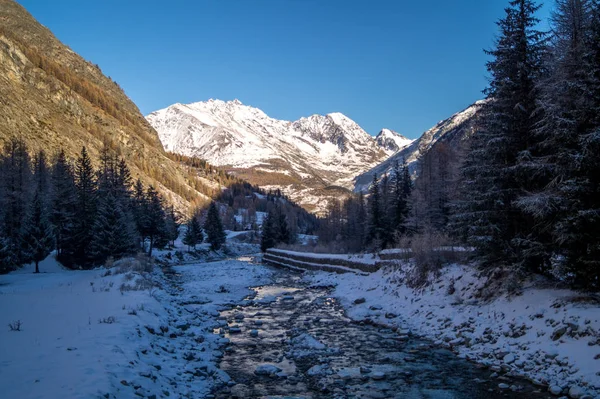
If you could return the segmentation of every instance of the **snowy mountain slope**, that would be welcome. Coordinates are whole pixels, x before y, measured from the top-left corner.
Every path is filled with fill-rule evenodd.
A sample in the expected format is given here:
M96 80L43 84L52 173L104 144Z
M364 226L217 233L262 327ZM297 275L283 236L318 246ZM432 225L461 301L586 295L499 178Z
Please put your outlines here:
M438 142L445 141L450 143L456 140L461 140L469 136L475 130L476 116L478 111L483 104L485 100L474 103L464 110L455 114L449 118L441 121L433 127L422 134L422 136L394 154L378 165L366 172L356 177L355 182L355 192L368 190L373 177L375 173L379 176L389 173L395 162L401 162L405 160L413 174L417 172L417 161Z
M390 156L411 144L415 140L409 139L398 133L392 130L388 129L382 129L379 134L375 138L376 142L380 148L381 148Z
M200 157L217 166L221 166L255 184L285 188L285 193L309 210L323 211L328 203L327 196L322 193L327 187L334 186L348 190L353 188L354 177L375 166L389 156L377 146L376 140L349 118L340 113L333 113L326 115L314 115L291 122L271 118L259 109L244 105L237 100L227 101L212 100L188 104L176 104L149 114L146 118L157 131L165 149L183 155Z

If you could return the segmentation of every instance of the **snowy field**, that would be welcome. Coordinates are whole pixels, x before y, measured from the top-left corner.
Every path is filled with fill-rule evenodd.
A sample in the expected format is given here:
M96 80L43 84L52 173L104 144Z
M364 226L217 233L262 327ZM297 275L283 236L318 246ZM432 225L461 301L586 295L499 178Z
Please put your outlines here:
M402 329L409 328L413 333L429 337L438 344L455 350L460 356L490 366L491 377L501 379L504 374L526 376L535 383L547 385L554 394L578 398L588 395L593 398L600 397L600 301L597 296L584 295L568 290L526 287L521 295L512 297L504 295L490 301L479 300L476 295L484 285L484 280L478 277L474 268L454 265L444 269L441 276L433 285L422 290L414 290L403 284L406 273L398 268L385 268L367 276L321 272L309 273L306 278L316 285L336 285L335 294L346 308L350 317L359 320L367 319Z
M228 377L214 366L222 354L221 348L228 342L212 332L223 322L218 320L219 311L241 300L251 292L245 287L267 283L272 272L250 262L233 260L174 267L176 273L164 274L158 267L151 273L123 271L117 265L111 270L74 271L66 270L49 258L40 265L42 273L36 276L30 266L0 278L0 398L82 398L103 397L110 398L155 397L205 397L214 385L227 383ZM20 331L12 331L8 324L19 327Z

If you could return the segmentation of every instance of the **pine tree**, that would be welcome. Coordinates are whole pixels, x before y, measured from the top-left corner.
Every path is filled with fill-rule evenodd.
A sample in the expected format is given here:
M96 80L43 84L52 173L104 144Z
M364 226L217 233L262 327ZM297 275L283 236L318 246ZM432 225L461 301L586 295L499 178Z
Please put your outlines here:
M4 152L0 158L0 210L1 214L0 225L0 236L2 240L0 250L0 273L4 273L15 269L27 260L24 250L22 237L25 217L28 208L31 176L31 163L25 142L21 139L13 138L5 144Z
M175 242L179 236L179 229L180 225L179 218L176 214L172 205L166 210L165 221L165 234L170 246L174 248ZM200 238L199 242L202 242L203 238ZM197 230L201 233L201 229Z
M70 166L62 149L56 156L51 172L50 207L51 205L50 220L53 227L53 231L58 260L62 262L68 263L64 258L66 248L74 245L73 240L73 232L75 221L75 208L77 200L73 173L71 165Z
M276 232L277 230L276 239L277 243L291 244L293 240L291 231L288 223L288 219L282 207L277 205L276 210Z
M149 242L148 256L152 256L152 252L155 246L159 246L165 239L165 214L162 199L153 186L149 186L146 195L146 208L145 215L147 219L146 232Z
M536 141L534 131L539 119L536 112L538 94L535 83L544 71L541 64L545 47L545 34L534 29L538 22L534 15L538 8L531 0L511 0L505 18L499 21L500 34L495 49L486 52L493 58L486 65L491 76L490 85L485 92L489 99L481 109L483 122L480 130L474 136L463 170L463 201L458 205L454 223L457 230L466 234L469 242L478 249L479 260L489 263L501 263L518 264L534 267L544 261L534 256L528 256L528 251L534 245L535 237L531 237L531 221L516 207L516 201L522 192L535 186L536 182L529 172L530 159L534 154Z
M96 216L97 209L96 182L95 173L89 156L85 147L83 147L79 158L77 159L75 167L75 179L76 195L75 222L73 228L73 247L68 249L72 252L68 256L70 265L78 265L85 268L90 267L93 262L90 246L93 236L93 228Z
M406 162L403 160L402 164L396 161L392 171L392 190L392 197L390 206L389 217L391 224L392 231L395 236L404 235L408 232L406 226L408 216L410 209L408 200L411 194L412 188L412 183Z
M189 247L196 249L196 245L202 242L204 238L200 224L196 217L191 217L186 226L186 230L185 234L183 238L183 243Z
M554 253L556 259L561 260L553 270L560 278L573 280L580 285L600 290L600 199L599 179L600 167L599 145L600 75L600 5L597 1L577 0L558 0L551 21L554 34L548 63L549 75L539 84L542 94L540 103L544 116L538 133L542 140L540 145L542 156L535 160L539 173L548 184L541 189L524 196L520 201L522 208L535 219L537 228L552 237L543 248L548 252Z
M48 194L49 190L48 177L48 169L44 152L42 151L36 157L34 161L34 179L35 187L32 201L29 207L28 214L26 218L25 229L23 234L25 250L29 259L35 263L35 273L39 273L39 262L46 258L50 253L54 247L54 243L51 225L49 221L49 217L50 213L48 203Z
M148 215L146 212L148 208L148 199L142 183L140 179L137 179L134 188L131 207L139 242L139 248L143 250L145 241L148 236L149 222Z
M133 233L133 225L122 208L122 204L117 199L114 192L109 190L103 193L98 200L98 209L93 228L93 236L90 245L90 250L91 258L94 264L103 264L110 257L117 259L130 254L134 252L135 244Z
M136 247L135 238L135 225L131 211L130 190L129 186L130 182L129 170L123 160L119 161L106 146L101 154L101 166L98 172L96 197L97 201L97 214L94 222L90 247L92 259L95 264L102 264L110 257L119 258L132 253Z
M226 240L226 236L218 210L215 202L211 202L209 208L204 226L205 231L207 236L207 241L210 245L212 250L216 251L220 249Z
M384 234L383 220L384 216L381 207L381 201L380 197L381 193L379 187L379 181L376 174L374 174L372 184L369 190L370 195L368 199L369 207L369 213L368 234L367 239L368 243L374 243L378 249L381 249L381 241Z
M381 233L382 247L384 248L388 246L393 241L392 224L388 216L391 211L392 195L391 191L392 187L388 174L384 174L380 182L380 204L382 216L381 225L382 223Z
M274 224L275 224L274 218L271 212L270 212L263 221L262 227L261 244L261 251L265 253L267 249L272 248L277 244L276 239L276 233Z

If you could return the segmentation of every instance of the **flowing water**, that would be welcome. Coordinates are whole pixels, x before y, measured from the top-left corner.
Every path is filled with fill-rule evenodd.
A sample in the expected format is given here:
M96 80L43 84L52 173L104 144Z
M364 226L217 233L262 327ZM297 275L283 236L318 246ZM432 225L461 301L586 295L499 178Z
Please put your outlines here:
M272 285L252 288L255 293L245 305L222 312L223 327L214 331L231 340L219 366L230 375L233 381L227 386L215 393L216 398L427 398L435 399L466 398L546 398L548 394L539 392L537 388L521 380L490 379L491 372L459 358L450 351L433 346L431 342L401 331L355 322L346 317L340 305L331 295L331 289L326 287L307 287L296 274L280 272ZM502 390L498 384L506 384Z

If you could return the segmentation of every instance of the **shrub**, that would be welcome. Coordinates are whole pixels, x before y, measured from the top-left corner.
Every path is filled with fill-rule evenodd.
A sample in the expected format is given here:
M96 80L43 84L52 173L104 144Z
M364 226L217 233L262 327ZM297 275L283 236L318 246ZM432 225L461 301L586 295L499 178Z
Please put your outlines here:
M117 267L116 273L118 274L131 273L150 273L154 270L154 265L152 259L143 253L139 253L135 258L128 258L122 259L114 263Z
M421 287L428 284L432 278L439 278L440 270L447 261L445 257L445 252L442 248L448 246L449 240L447 236L437 232L427 231L423 233L412 237L410 242L411 254L414 260L414 266L407 277L407 285L414 288Z

